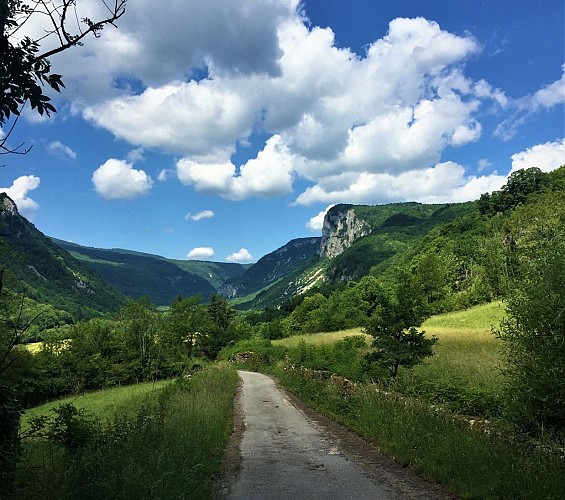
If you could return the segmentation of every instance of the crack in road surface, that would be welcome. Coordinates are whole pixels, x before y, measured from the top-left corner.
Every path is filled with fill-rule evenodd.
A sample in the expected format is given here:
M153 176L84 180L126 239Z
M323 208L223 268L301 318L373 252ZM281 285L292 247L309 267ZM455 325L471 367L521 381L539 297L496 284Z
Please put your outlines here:
M444 499L450 497L442 492L437 486L416 477L412 472L381 455L365 441L303 406L292 397L282 392L270 377L259 373L239 371L243 383L239 397L240 410L243 416L243 436L239 445L240 461L239 475L229 489L227 500L252 499L291 499L324 500L331 499L382 500L408 498Z

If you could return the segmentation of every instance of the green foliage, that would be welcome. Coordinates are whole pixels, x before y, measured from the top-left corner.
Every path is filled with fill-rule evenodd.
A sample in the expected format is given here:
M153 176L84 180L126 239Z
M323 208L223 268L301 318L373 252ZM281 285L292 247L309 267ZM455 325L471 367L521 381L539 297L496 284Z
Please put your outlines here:
M204 355L213 359L218 355L222 348L230 343L238 340L236 337L238 333L237 328L229 329L235 317L236 313L226 299L215 293L206 308L207 323L199 338L198 344L199 348Z
M34 438L41 437L53 443L61 445L66 452L71 453L76 453L80 450L92 445L97 436L100 431L100 421L83 409L76 408L72 403L64 403L52 409L54 416L35 416L30 418L28 434Z
M20 443L19 430L21 409L14 389L5 385L0 383L0 497L3 491L8 496L12 491L12 486L20 451Z
M506 183L499 191L495 191L490 196L488 193L482 194L479 200L479 209L482 215L492 216L498 213L503 213L520 204L527 203L532 194L542 190L547 185L548 175L535 166L527 169L521 169L510 174Z
M188 379L181 379L152 394L151 399L134 412L126 414L120 413L106 418L66 405L57 408L54 415L42 420L24 442L27 450L26 460L20 465L14 499L35 498L77 498L86 499L112 498L135 499L170 498L209 498L214 476L219 469L223 451L233 428L232 408L237 382L237 375L232 367L223 365L208 368Z
M0 20L3 27L0 40L0 94L2 98L0 102L0 123L6 122L12 115L20 115L20 109L26 101L41 115L55 112L54 106L49 102L50 98L43 93L42 86L46 84L58 93L63 86L60 75L52 73L49 61L38 56L40 46L38 42L28 37L23 37L19 43L10 40L10 34L16 31L20 23L21 16L27 17L33 13L33 8L19 0L8 0L3 2L0 11Z
M367 347L365 337L361 335L350 336L331 344L316 346L303 341L299 343L297 348L289 349L288 355L292 364L303 367L326 372L328 377L333 374L345 377L351 380L358 381L364 379L365 375L365 367L363 355L366 351Z
M375 338L372 345L374 350L367 355L367 361L378 365L386 369L393 378L397 377L399 366L410 368L419 363L425 358L433 355L432 346L437 343L437 337L425 338L423 332L417 330L426 317L426 308L420 291L405 276L400 278L400 283L392 289L381 286L377 293L376 302L376 307L366 326L366 332Z
M510 221L510 228L516 236L515 250L519 271L512 284L512 289L507 300L508 319L502 321L497 333L506 346L506 363L505 371L508 377L508 394L511 418L518 424L531 431L541 433L546 429L551 429L565 436L565 303L563 290L565 279L565 196L561 192L561 196L550 194L540 197L536 202L536 206L525 206L515 212Z
M124 14L126 0L117 0L112 7L104 3L107 18L94 21L86 17L79 18L76 8L76 0L63 0L59 2L27 2L20 0L3 0L0 4L0 125L7 123L13 115L17 116L11 127L4 127L8 134L0 139L0 152L7 153L25 154L30 150L19 151L20 147L13 150L6 146L6 142L13 130L23 106L27 103L42 116L56 111L49 96L45 94L43 88L47 87L57 92L64 86L61 75L52 73L49 57L78 45L82 45L82 40L91 33L96 38L107 23L113 24ZM47 24L38 37L34 39L22 34L21 26L42 16ZM41 43L45 43L48 48L42 50Z

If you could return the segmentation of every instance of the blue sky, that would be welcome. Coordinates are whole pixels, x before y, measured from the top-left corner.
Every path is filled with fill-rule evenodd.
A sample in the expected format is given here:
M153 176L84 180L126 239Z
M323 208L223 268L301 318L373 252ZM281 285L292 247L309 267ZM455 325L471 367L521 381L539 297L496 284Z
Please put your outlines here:
M397 201L450 202L477 199L481 193L499 188L511 171L535 165L547 171L565 163L564 126L564 6L562 0L491 0L456 2L445 0L317 1L275 0L168 0L130 0L125 16L98 39L87 40L84 46L51 58L54 70L61 73L67 88L53 99L59 112L46 121L26 111L9 140L12 147L22 142L34 146L28 155L1 157L0 185L17 202L21 212L45 234L87 246L131 249L180 259L195 258L218 261L252 262L296 237L319 235L324 211L334 203L376 204ZM81 0L78 7L94 19L102 5L99 0ZM43 32L38 19L26 27L33 36Z

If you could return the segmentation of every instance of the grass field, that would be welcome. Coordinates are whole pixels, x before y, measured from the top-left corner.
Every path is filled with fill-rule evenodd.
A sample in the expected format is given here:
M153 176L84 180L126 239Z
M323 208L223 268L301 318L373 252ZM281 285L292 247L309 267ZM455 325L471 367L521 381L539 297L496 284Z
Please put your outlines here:
M145 402L156 392L172 382L161 380L163 381L150 382L133 385L111 388L52 401L28 410L22 415L21 424L23 430L27 429L29 418L33 415L39 416L44 415L52 415L52 409L60 404L71 403L78 408L82 408L95 414L103 420L110 417L116 412L123 413L135 413L139 408Z
M297 347L299 343L303 341L309 344L318 345L331 344L348 336L359 335L365 335L360 327L336 332L326 332L311 334L298 335L272 341L272 345L279 345L291 348ZM369 342L371 337L367 335L366 336Z
M102 426L84 426L80 417L70 426L63 428L64 434L77 432L82 444L77 448L69 448L60 440L53 441L43 438L24 439L24 459L18 469L15 493L11 496L14 500L36 498L79 498L83 500L106 498L136 499L210 498L213 479L219 468L224 449L233 428L233 402L238 379L234 366L222 363L209 366L191 378L157 384L142 384L92 393L73 400L75 405L86 409L101 420ZM61 400L26 412L26 419L31 414L49 414L52 407L69 400Z
M505 313L504 305L500 302L495 302L461 311L434 316L429 319L421 326L428 336L438 336L439 342L434 349L435 355L413 370L400 370L399 379L403 384L416 384L424 380L473 389L495 390L499 388L502 378L500 374L501 350L501 343L491 332L491 327L499 324ZM361 327L342 331L300 335L273 341L273 344L293 348L297 347L301 341L317 346L334 343L348 336L364 334ZM368 346L372 338L366 334Z

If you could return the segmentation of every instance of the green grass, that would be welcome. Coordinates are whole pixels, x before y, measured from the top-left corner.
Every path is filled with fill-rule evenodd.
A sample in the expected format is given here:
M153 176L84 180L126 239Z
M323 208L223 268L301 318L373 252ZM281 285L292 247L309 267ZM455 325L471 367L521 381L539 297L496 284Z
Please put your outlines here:
M19 468L14 499L48 498L113 499L204 499L210 497L214 475L218 472L223 452L233 428L233 404L238 378L234 368L226 363L209 366L191 378L163 385L160 389L146 392L145 404L130 416L115 416L105 420L102 429L95 428L84 446L75 451L37 439L25 441L28 460L21 463ZM108 402L112 401L115 389L88 396L81 402L83 407L100 412L98 416L109 414ZM140 393L124 400L117 406L125 408L138 405Z
M154 393L172 382L170 381L156 381L106 389L76 396L69 397L49 402L40 406L35 407L28 410L22 415L21 424L22 430L26 430L31 416L52 415L52 409L60 404L71 403L78 408L82 408L96 415L103 420L110 417L116 412L125 413L135 413L143 403L156 394Z
M364 335L361 327L351 329L334 332L326 332L311 334L298 335L272 341L272 345L278 345L291 348L294 348L298 346L300 342L305 341L307 344L318 345L332 344L349 336L360 335ZM367 339L370 341L371 337L367 335Z
M467 390L499 391L503 379L500 373L501 357L501 343L491 332L491 326L498 325L506 312L501 302L494 302L489 304L477 306L466 310L434 316L429 319L421 326L428 336L434 335L439 338L439 342L434 348L434 356L412 370L400 369L399 382L406 386L411 386L425 382L445 386L463 387ZM273 341L273 344L295 349L301 341L317 346L332 344L348 336L364 334L360 327L336 332L327 332L295 336ZM367 335L367 342L370 343L371 337Z
M429 328L425 330L427 335L434 335L439 338L439 342L434 348L434 356L412 370L403 370L400 378L408 378L411 373L418 378L424 380L436 380L471 388L480 388L488 390L498 389L503 379L500 373L502 343L489 332L470 329Z
M452 329L474 329L486 332L490 331L491 326L497 326L505 316L505 308L501 301L497 301L491 303L477 306L464 310L433 316L425 321L422 327L425 331L431 328Z

